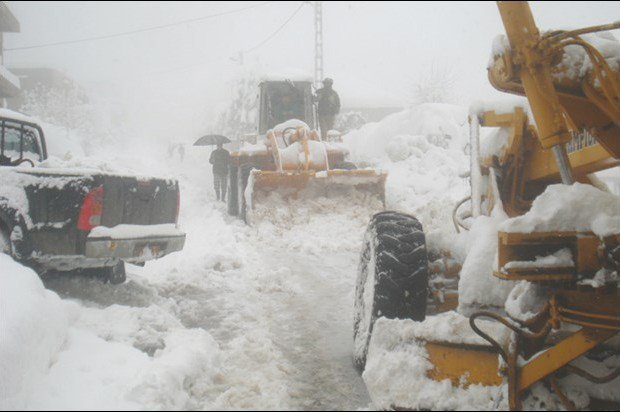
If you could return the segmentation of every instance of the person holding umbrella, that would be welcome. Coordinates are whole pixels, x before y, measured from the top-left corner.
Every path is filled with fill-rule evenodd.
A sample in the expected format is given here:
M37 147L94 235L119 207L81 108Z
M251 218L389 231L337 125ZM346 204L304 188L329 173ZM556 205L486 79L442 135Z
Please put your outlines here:
M223 143L219 142L216 149L212 152L209 161L213 166L214 187L218 201L225 201L227 188L228 173L230 160L230 155L228 151L223 148Z
M223 144L231 143L230 139L222 135L213 134L215 135L207 135L202 137L195 142L193 146L206 146L217 145L217 149L212 152L209 161L213 166L214 187L218 201L226 201L226 196L228 175L230 159L230 155L228 151L223 148Z

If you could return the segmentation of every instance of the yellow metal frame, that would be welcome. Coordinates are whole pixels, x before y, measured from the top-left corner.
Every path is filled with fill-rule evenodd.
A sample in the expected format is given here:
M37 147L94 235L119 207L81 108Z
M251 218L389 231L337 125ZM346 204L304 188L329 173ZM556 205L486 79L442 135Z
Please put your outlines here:
M589 182L588 174L620 165L620 73L612 70L599 52L581 38L581 34L620 27L620 23L564 32L550 32L541 36L526 2L501 2L498 6L511 48L497 57L489 70L489 81L499 90L527 97L537 128L530 125L522 108L506 115L488 112L479 115L479 125L506 128L509 132L508 144L500 154L480 161L483 176L496 168L501 176L498 186L502 203L509 216L523 215L530 207L532 202L549 184L560 182L559 164L567 165L576 181ZM450 379L454 385L469 384L497 385L505 382L508 386L510 409L520 410L522 397L536 382L546 382L567 408L574 407L557 384L557 374L576 373L595 383L608 382L620 375L620 369L605 377L593 377L570 363L620 333L620 293L616 284L596 287L578 284L580 279L591 277L601 268L620 269L620 233L601 239L591 233L561 232L498 233L498 270L494 276L508 280L526 280L546 285L549 292L548 300L541 312L527 321L505 318L492 311L481 311L473 314L469 320L473 330L492 345L493 352L468 345L450 345L440 342L426 342L429 358L435 367L427 375L436 380ZM593 70L583 78L572 79L562 75L558 65L568 44L583 47L593 64ZM543 267L530 267L526 269L505 269L506 263L516 261L534 261L536 255L549 254L563 248L569 248L573 254L574 267L557 268L552 271ZM510 342L499 343L476 326L476 320L482 317L494 319L513 331ZM576 135L585 131L597 141L580 147L569 153L565 145ZM579 330L567 334L564 324L582 326ZM498 355L503 358L505 367L501 368L497 360ZM487 193L487 201L494 203L493 193Z

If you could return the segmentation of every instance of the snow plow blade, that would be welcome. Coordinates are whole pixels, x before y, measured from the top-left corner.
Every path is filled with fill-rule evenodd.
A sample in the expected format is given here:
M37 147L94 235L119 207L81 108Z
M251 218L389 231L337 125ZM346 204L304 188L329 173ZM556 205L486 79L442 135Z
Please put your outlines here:
M387 172L366 169L362 170L342 170L287 172L253 170L250 175L245 195L246 201L248 207L247 220L251 222L256 213L265 207L281 207L283 203L300 202L299 207L320 199L329 199L340 198L343 202L333 205L337 208L342 205L362 205L377 210L383 210L385 202L385 181L387 176Z
M508 401L501 396L506 387L500 356L497 350L469 330L469 320L453 311L428 317L423 322L381 318L375 322L364 372L362 376L374 405L380 410L508 410ZM501 335L500 342L505 342L509 335L504 335L500 327L484 320L483 326L493 336Z

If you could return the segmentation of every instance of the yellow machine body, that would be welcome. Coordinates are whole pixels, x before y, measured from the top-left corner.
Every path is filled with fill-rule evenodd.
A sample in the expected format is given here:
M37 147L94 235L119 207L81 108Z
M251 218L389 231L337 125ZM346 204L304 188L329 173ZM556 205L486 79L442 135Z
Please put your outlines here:
M340 146L334 145L321 141L319 134L304 123L296 119L291 119L268 130L264 140L264 149L246 152L240 151L232 154L233 164L239 167L251 167L246 181L239 185L245 189L238 195L243 204L243 216L248 222L248 216L263 205L271 206L268 200L310 202L319 198L343 198L342 205L350 205L360 201L370 205L378 205L379 210L384 208L386 172L370 169L351 169L342 166L352 165L345 161L346 150Z
M478 214L488 213L499 202L510 217L522 215L530 209L532 202L549 184L578 182L595 184L592 173L620 165L620 72L609 65L599 51L582 38L582 34L620 28L620 23L571 31L539 33L527 2L497 2L510 46L495 59L489 70L490 83L499 90L527 97L535 125L531 124L525 111L520 107L509 113L484 112L470 118L474 132L478 126L501 127L508 131L508 142L499 154L479 160L476 172L488 176L494 173L501 176L495 187L478 197L487 207ZM470 324L473 330L491 345L486 347L426 341L425 345L433 368L427 375L436 380L449 379L456 386L475 384L508 386L509 408L519 410L529 388L539 382L545 383L567 409L575 408L556 380L573 373L595 384L610 382L620 376L620 367L606 376L594 376L570 363L616 336L620 333L620 291L617 281L598 286L580 284L577 280L593 276L601 269L620 270L620 233L600 238L589 232L553 232L509 233L499 232L498 237L498 268L494 275L500 279L516 281L524 280L546 286L547 302L541 312L526 321L509 318L500 310L485 308L471 315ZM592 63L592 69L579 78L563 73L559 64L568 45L583 47ZM549 269L543 266L510 267L509 261L534 261L535 256L546 255L568 247L575 259L575 266ZM478 328L476 323L481 317L502 323L511 333L511 340L499 342ZM438 312L455 309L458 303L458 293L435 295L436 304L430 306Z

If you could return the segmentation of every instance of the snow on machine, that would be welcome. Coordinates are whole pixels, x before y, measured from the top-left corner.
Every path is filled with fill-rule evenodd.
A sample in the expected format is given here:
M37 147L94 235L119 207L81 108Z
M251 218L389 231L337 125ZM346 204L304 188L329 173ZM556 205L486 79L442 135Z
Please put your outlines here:
M311 78L267 78L260 83L259 124L256 144L245 144L238 151L231 153L231 164L229 180L228 212L250 222L258 215L264 216L277 205L292 209L300 206L292 203L307 204L321 199L342 198L342 205L355 205L359 203L370 205L376 210L383 208L386 173L372 169L357 169L355 165L345 161L347 150L341 145L322 141L316 130L316 114L314 109Z
M470 114L472 137L471 200L472 228L454 216L461 227L470 230L470 249L457 281L459 291L443 293L442 285L455 285L453 279L430 277L425 238L421 225L414 217L392 211L375 214L367 230L356 290L354 337L354 358L376 407L387 409L571 409L580 408L617 410L620 405L620 220L620 197L598 188L597 178L591 174L620 165L620 43L604 31L620 28L618 23L575 30L539 32L527 2L497 2L507 36L495 39L489 82L498 90L527 97L531 116L521 107L480 106ZM480 125L496 128L482 154L478 138Z

